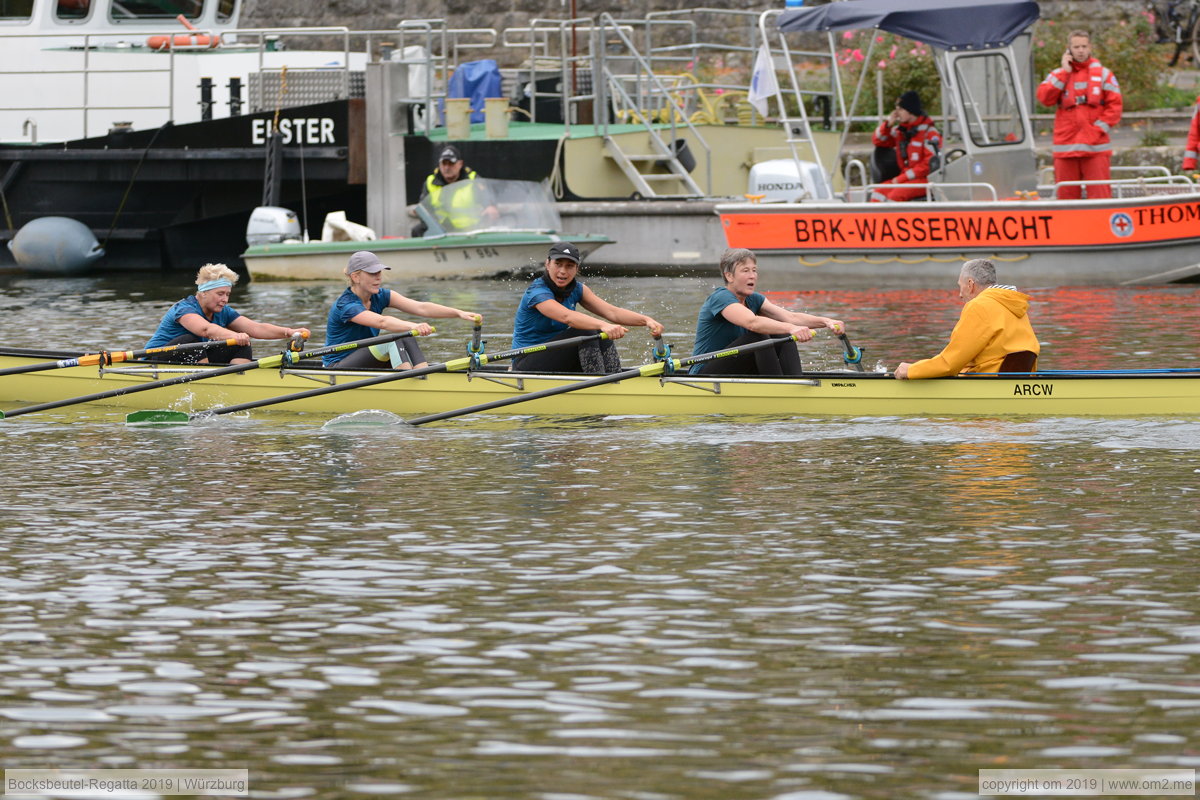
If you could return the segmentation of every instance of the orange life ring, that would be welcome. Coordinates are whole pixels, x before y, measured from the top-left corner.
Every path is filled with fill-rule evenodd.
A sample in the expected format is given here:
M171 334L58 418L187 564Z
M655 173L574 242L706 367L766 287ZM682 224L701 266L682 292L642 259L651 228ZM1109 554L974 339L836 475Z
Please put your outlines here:
M211 35L200 33L185 33L172 36L164 35L157 35L148 37L146 43L149 48L157 51L161 51L173 48L201 49L216 48L220 43L220 35Z

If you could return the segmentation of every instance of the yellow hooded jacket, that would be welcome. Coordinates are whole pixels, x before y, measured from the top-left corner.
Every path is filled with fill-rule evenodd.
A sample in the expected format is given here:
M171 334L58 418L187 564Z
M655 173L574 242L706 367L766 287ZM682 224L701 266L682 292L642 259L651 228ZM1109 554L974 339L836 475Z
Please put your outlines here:
M952 331L949 343L938 356L913 363L907 372L910 380L947 376L963 373L995 373L1009 353L1027 351L1040 354L1040 346L1028 318L1029 297L1009 286L991 286L964 305L960 318Z

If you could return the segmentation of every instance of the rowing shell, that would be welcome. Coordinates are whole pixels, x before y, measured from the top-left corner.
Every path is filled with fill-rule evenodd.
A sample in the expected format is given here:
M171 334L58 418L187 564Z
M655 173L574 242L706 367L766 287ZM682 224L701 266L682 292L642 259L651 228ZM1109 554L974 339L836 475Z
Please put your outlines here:
M899 381L884 373L814 372L799 378L735 378L676 375L663 378L637 378L532 401L496 411L503 415L578 416L611 415L767 417L822 415L851 416L1200 416L1200 370L1143 370L1139 371L1083 371ZM486 370L466 373L441 373L280 404L258 412L314 413L326 417L368 409L386 410L403 417L435 413L579 382L583 377ZM103 403L124 411L162 408L188 412L265 399L383 373L362 370L258 370L112 398ZM211 368L176 365L139 365L120 368L75 367L0 378L0 406L8 408L84 395ZM0 368L69 357L73 354L8 350L0 352Z

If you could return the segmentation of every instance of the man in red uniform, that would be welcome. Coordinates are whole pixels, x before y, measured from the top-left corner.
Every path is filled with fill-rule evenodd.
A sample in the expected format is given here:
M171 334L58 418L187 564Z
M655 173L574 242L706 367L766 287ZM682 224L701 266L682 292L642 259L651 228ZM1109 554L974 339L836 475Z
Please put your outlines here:
M1057 106L1053 139L1055 182L1105 180L1110 178L1110 163L1112 151L1109 134L1121 118L1123 102L1119 84L1111 71L1091 56L1090 34L1074 30L1068 37L1069 47L1063 56L1060 68L1053 70L1037 88L1037 99L1045 106ZM1106 183L1085 186L1059 186L1058 199L1079 199L1084 187L1088 198L1111 198L1111 187Z
M1200 97L1198 97L1196 106L1189 130L1182 167L1183 171L1197 169L1198 156L1200 152Z
M900 96L891 115L880 123L873 135L873 144L877 147L893 147L896 152L896 162L900 170L899 174L883 183L894 185L907 184L906 188L877 188L871 193L870 202L893 201L906 201L924 197L928 174L940 166L941 137L930 118L925 115L919 96L915 91L906 91Z

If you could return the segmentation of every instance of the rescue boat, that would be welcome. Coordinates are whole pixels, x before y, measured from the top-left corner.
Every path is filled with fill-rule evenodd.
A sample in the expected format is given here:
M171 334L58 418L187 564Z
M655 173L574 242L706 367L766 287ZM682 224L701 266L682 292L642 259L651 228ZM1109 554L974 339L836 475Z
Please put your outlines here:
M1060 200L1050 169L1037 170L1028 88L1043 76L1029 76L1029 29L1041 13L1034 0L937 0L915 7L904 0L859 0L763 13L758 24L773 66L786 75L774 92L793 155L775 186L791 186L792 195L766 192L762 202L723 202L716 207L728 246L754 249L771 281L802 275L807 285L899 285L945 279L963 259L993 258L1005 281L1022 284L1147 284L1183 281L1200 277L1200 192L1191 179L1164 168L1113 168L1111 180L1070 182L1082 186L1083 200ZM846 131L853 119L837 67L834 33L872 27L929 45L943 83L941 114L934 119L944 139L940 166L931 173L924 198L909 202L867 202L880 183L865 162L845 155ZM814 133L805 107L815 93L802 90L789 35L827 33L834 88L825 96L839 109L840 133ZM1085 198L1089 186L1111 185L1112 198ZM853 97L857 98L870 70L863 69Z

